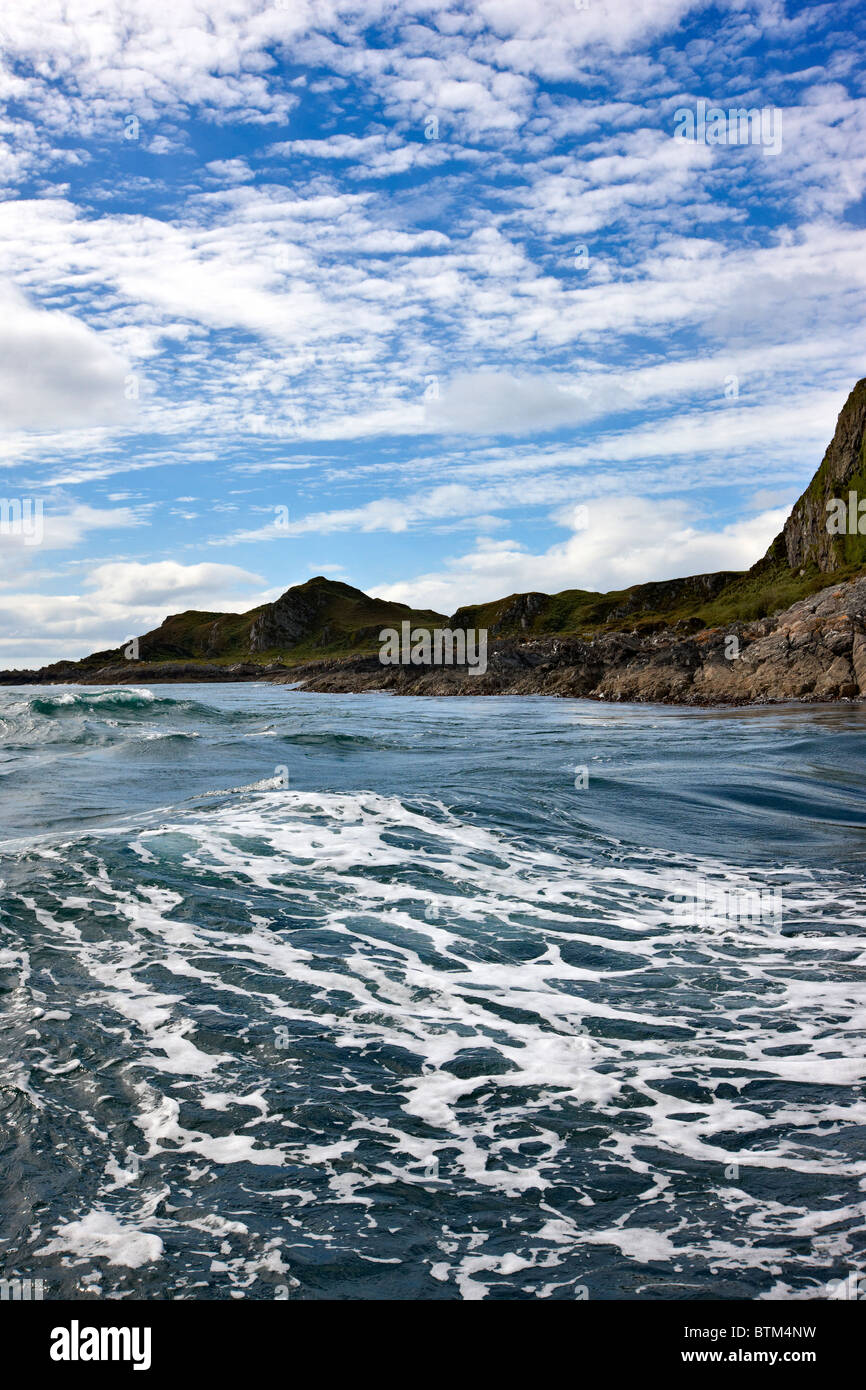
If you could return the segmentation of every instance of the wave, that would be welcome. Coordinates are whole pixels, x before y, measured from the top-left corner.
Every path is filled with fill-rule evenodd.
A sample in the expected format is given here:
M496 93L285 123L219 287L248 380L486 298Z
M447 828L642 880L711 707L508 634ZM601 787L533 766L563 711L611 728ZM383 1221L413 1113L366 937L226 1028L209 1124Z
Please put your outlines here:
M392 741L355 733L339 733L331 731L284 733L281 740L285 743L305 747L339 750L355 748L393 751L395 745Z
M862 739L853 716L792 757L770 717L712 725L703 715L617 710L603 727L570 728L578 705L478 702L458 719L456 705L391 706L385 722L369 704L286 697L282 689L207 692L208 706L194 705L195 689L79 691L46 714L18 702L34 729L31 760L3 793L16 836L40 776L59 784L52 821L36 800L28 838L0 845L4 927L0 979L18 1097L3 1122L37 1166L18 1259L64 1297L99 1288L103 1296L197 1297L218 1279L233 1297L272 1298L275 1284L306 1297L576 1297L744 1298L817 1297L861 1257L864 1221L862 967L866 960L866 889L856 824L815 831L844 805L859 814ZM81 734L103 742L89 758L70 745ZM574 763L591 767L590 789L575 790ZM172 743L186 729L203 742Z
M195 702L178 701L169 697L158 697L146 688L127 687L94 692L69 692L31 697L26 701L26 707L30 712L50 718L64 713L112 710L131 711L142 710L151 711L156 707L174 707L191 705Z
M330 1275L336 1294L358 1296L371 1230L391 1258L469 1298L529 1288L542 1298L590 1277L593 1286L627 1298L651 1281L673 1298L682 1282L717 1295L771 1296L778 1278L801 1296L840 1272L863 1219L861 1184L866 1169L853 1138L864 1117L859 985L853 968L866 949L866 892L845 875L778 869L785 909L747 922L702 922L676 905L698 877L739 896L767 886L725 862L612 845L598 862L577 865L553 847L483 827L430 798L284 791L267 778L224 807L170 812L149 829L85 837L61 860L31 849L27 893L14 891L21 936L9 943L34 972L52 970L51 1017L35 1021L28 1083L40 1098L50 1085L54 1116L80 1145L110 1130L118 1097L93 1095L83 1135L79 1083L67 1059L99 1058L102 1086L127 1084L106 1065L106 1054L135 1060L127 1151L103 1139L75 1210L55 1210L50 1242L33 1251L34 1260L64 1249L81 1269L95 1258L89 1229L122 1197L117 1233L156 1230L191 1262L202 1244L194 1216L162 1201L158 1176L207 1172L229 1251L227 1278L241 1292L289 1220L294 1229L291 1267L307 1293L316 1289L316 1241L340 1257ZM817 1241L788 1256L791 1231L811 1221ZM820 1183L828 1210L805 1214L803 1194ZM467 1208L482 1214L465 1235L457 1218ZM320 1223L308 1239L303 1230L313 1203ZM129 1290L118 1262L112 1287ZM162 1262L154 1241L145 1263ZM140 866L130 888L129 858Z
M44 760L50 748L52 757L65 751L86 756L90 750L96 754L114 746L126 744L132 751L201 739L206 729L224 722L233 723L237 716L192 700L158 695L146 688L128 687L84 692L67 690L44 692L0 706L0 741L4 757L16 763L24 776L28 776L29 759Z

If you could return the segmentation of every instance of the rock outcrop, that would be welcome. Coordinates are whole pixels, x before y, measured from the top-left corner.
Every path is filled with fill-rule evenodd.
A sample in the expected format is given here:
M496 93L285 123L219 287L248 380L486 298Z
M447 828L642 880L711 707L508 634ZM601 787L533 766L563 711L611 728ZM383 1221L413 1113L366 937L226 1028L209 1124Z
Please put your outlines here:
M615 701L671 703L701 705L850 700L866 696L866 577L826 588L772 618L691 632L686 623L648 633L611 631L587 640L576 637L543 638L522 642L506 638L491 643L486 672L477 674L464 667L382 666L375 657L355 658L310 664L271 676L278 681L300 682L306 691L348 692L385 689L400 695L456 695L541 694Z
M458 609L452 618L375 598L348 585L319 576L287 590L278 600L242 614L188 613L173 615L132 644L137 658L128 660L129 648L97 653L79 662L60 662L36 672L0 671L0 684L84 683L91 684L258 680L290 682L308 690L343 692L380 689L398 694L445 695L539 694L695 704L845 700L866 697L866 514L859 529L859 499L866 509L866 377L857 383L839 415L836 430L820 467L765 556L744 573L720 572L645 583L614 594L571 589L552 596L535 591ZM487 631L488 663L483 672L445 665L382 665L378 659L379 632L406 624L413 628ZM828 501L845 500L845 530L828 528Z
M837 535L828 531L828 501L838 497L847 503L849 492L854 491L858 498L866 500L866 377L853 388L838 418L835 433L817 472L806 490L795 504L782 532L781 538L788 567L797 570L814 563L823 572L830 574L851 561L866 562L866 535Z

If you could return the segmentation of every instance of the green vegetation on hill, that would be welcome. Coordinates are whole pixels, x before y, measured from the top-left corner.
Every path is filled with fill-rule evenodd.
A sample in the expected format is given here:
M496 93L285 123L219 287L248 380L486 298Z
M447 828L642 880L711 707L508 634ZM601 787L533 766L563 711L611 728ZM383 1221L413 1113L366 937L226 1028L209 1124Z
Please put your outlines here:
M184 662L196 665L250 663L266 666L276 662L288 667L324 659L378 653L381 628L398 628L406 619L415 627L487 628L491 637L524 640L546 636L596 636L611 629L644 632L685 623L696 629L745 622L775 613L832 582L853 577L863 566L844 565L830 577L815 566L795 574L771 547L771 553L746 573L728 572L646 584L604 594L572 589L555 595L525 594L460 609L453 617L374 599L343 584L335 594L319 587L332 581L314 580L288 591L279 602L296 621L289 631L272 612L276 605L266 605L239 616L191 611L173 616L139 640L139 660L150 662ZM297 631L298 598L309 599L312 588L319 603L311 629ZM93 654L78 665L91 670L123 661L123 648Z
M650 583L604 594L574 589L553 595L515 595L490 603L460 609L452 621L455 626L487 628L493 636L528 638L553 635L593 636L609 630L649 631L686 622L697 628L745 622L773 614L833 582L853 577L864 566L855 564L842 566L830 576L811 565L800 575L776 557L742 573L728 572L673 581ZM723 580L717 587L710 582Z
M382 628L399 628L403 620L422 628L441 627L487 629L492 638L524 639L554 635L592 636L611 629L647 631L683 623L695 628L725 626L773 615L821 588L852 578L866 569L866 534L831 536L827 530L827 499L854 493L866 500L866 377L855 385L839 416L834 436L816 473L765 556L744 573L722 572L647 583L607 594L576 589L550 595L539 593L517 594L492 602L463 607L451 617L370 597L349 585L319 576L287 590L279 599L240 615L188 611L169 617L158 628L139 639L139 659L144 662L243 663L296 665L325 658L377 653ZM86 657L78 666L88 671L123 661L123 648Z
M429 610L414 610L406 605L375 599L344 583L319 576L286 591L275 603L263 605L242 614L224 614L191 610L170 616L159 627L139 638L139 660L150 662L180 661L197 663L218 662L225 664L241 662L296 664L325 657L378 651L378 632L407 620L417 626L442 626L448 619ZM84 663L88 668L107 665L123 659L123 647L90 655Z

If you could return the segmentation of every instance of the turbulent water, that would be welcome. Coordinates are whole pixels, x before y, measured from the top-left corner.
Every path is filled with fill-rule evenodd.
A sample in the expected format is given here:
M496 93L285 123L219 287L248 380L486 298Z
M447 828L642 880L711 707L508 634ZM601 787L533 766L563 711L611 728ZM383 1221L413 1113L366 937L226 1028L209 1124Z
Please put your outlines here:
M534 699L393 699L384 695L314 696L264 684L121 690L3 689L0 700L0 1273L45 1280L46 1297L438 1299L792 1299L826 1296L864 1270L866 1199L863 966L866 961L866 710L855 707L705 712Z

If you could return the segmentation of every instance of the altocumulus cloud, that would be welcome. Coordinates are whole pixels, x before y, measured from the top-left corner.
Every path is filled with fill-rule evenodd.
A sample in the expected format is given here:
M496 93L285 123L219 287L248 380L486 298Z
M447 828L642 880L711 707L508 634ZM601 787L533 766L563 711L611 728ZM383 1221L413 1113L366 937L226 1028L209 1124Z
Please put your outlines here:
M813 473L852 381L862 374L861 325L866 279L866 104L862 84L862 6L691 0L501 0L473 7L460 0L176 0L18 0L4 12L0 83L15 98L0 136L0 243L5 289L0 289L0 495L46 500L46 543L25 549L14 535L0 540L7 565L0 591L25 590L4 612L0 640L29 633L40 657L114 643L181 607L235 609L321 570L321 536L338 534L337 562L348 583L428 596L438 607L527 588L608 587L689 570L745 567L759 555L776 523L752 516L754 491L794 497ZM674 112L703 98L726 107L735 101L784 112L779 155L674 140ZM551 509L602 496L623 498L616 521L596 517L589 528L551 531ZM104 479L135 473L136 519L107 513ZM452 533L511 536L455 551ZM214 545L231 564L209 570Z

